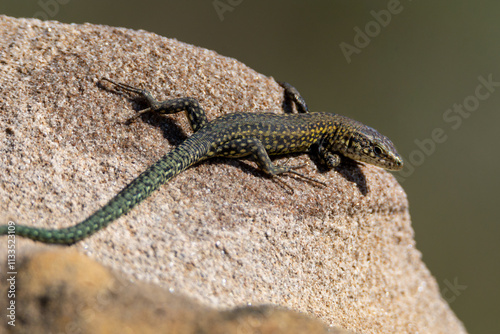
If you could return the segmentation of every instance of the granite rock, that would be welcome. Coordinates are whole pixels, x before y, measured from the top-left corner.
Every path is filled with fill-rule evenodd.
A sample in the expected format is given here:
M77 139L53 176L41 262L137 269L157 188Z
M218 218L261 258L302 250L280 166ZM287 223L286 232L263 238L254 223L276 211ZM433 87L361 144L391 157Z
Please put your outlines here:
M18 274L15 282L16 320L10 326L4 322L0 327L13 333L139 333L143 334L152 333L190 334L198 333L215 334L233 333L292 334L308 333L317 334L323 333L344 334L352 333L341 329L329 328L316 319L275 306L246 306L225 311L221 311L202 306L181 295L172 293L152 283L132 282L124 278L74 250L66 247L28 247L18 259ZM0 290L5 292L8 288L6 280L1 280ZM2 298L0 304L4 310L6 298Z

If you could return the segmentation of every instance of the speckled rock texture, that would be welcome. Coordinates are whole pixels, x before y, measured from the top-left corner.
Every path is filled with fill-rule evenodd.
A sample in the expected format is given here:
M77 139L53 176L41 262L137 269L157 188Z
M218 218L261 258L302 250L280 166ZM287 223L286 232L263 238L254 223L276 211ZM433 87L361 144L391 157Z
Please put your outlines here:
M21 255L18 259L17 267L19 274L16 279L17 297L16 326L9 327L3 322L0 327L13 333L78 333L83 334L108 333L120 333L219 334L235 333L242 334L305 334L348 334L352 332L326 326L319 320L275 306L245 306L226 311L219 311L198 304L178 294L169 292L151 283L139 282L134 283L119 276L74 250L54 247L32 247L29 252ZM6 291L8 280L1 280L0 291ZM7 309L6 298L1 298L0 303L1 309ZM5 261L0 261L5 266Z
M332 171L321 171L307 155L278 159L276 163L305 164L304 173L327 184L323 187L286 175L276 180L265 177L252 161L214 159L195 166L175 178L132 211L92 237L71 247L136 282L149 282L188 296L203 305L223 309L247 305L273 304L309 314L327 324L362 333L465 333L465 329L441 297L436 282L423 263L414 242L406 194L391 174L376 167L347 163ZM187 96L197 98L211 119L233 111L282 112L283 92L273 79L258 73L235 60L210 51L146 32L94 25L73 25L0 17L0 225L9 222L55 228L76 224L103 205L147 167L192 133L184 114L163 117L146 113L136 123L124 124L143 106L137 101L98 87L98 79L104 76L150 90L159 99ZM26 249L35 243L17 238L17 250ZM6 250L6 238L0 238L0 251ZM283 182L296 190L292 195Z

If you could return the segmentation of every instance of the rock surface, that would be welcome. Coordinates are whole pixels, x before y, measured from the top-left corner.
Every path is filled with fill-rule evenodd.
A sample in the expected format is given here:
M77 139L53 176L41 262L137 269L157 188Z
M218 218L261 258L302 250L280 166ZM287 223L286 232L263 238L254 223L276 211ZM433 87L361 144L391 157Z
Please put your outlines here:
M306 164L303 173L328 184L323 187L292 177L282 177L277 181L264 177L252 161L214 159L191 168L162 187L134 210L95 235L71 247L133 280L158 284L170 291L179 292L206 306L222 309L245 305L275 304L317 317L327 324L363 333L465 333L465 329L441 297L436 282L423 263L414 243L406 194L391 174L376 167L346 163L336 170L321 173L307 155L290 158L289 164ZM0 225L12 221L21 224L56 228L76 224L103 205L129 182L192 132L184 115L161 116L146 114L130 126L123 123L142 107L134 101L98 87L98 79L104 76L150 90L159 99L187 96L197 97L211 119L232 111L281 111L283 92L273 79L260 74L231 58L147 32L92 25L70 25L0 16L0 215ZM17 250L24 249L34 242L17 239ZM6 238L0 238L0 251L6 251ZM291 195L279 180L296 189Z
M306 333L315 334L325 333L340 334L353 333L339 329L329 328L319 321L294 312L271 306L244 307L226 311L217 311L200 305L180 295L171 293L152 284L141 282L133 283L118 276L107 269L73 250L54 247L30 247L30 252L20 258L16 280L16 301L17 305L15 326L10 327L3 323L0 327L15 333L139 333L143 334L155 333L187 334L192 333L221 334L229 333L296 334ZM1 291L6 291L6 280L1 280L0 287ZM0 305L4 310L7 306L6 299L2 298Z

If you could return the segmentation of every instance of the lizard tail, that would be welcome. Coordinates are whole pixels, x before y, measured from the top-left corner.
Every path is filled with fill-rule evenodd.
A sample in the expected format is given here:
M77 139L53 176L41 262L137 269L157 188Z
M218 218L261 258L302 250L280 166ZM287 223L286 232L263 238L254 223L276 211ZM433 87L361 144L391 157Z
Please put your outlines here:
M119 217L127 213L162 185L195 163L202 160L208 150L208 146L205 141L191 137L180 145L164 156L145 171L130 183L105 205L83 221L73 226L59 229L51 229L39 228L22 225L0 225L0 235L14 234L20 236L45 243L54 244L73 244L97 232Z

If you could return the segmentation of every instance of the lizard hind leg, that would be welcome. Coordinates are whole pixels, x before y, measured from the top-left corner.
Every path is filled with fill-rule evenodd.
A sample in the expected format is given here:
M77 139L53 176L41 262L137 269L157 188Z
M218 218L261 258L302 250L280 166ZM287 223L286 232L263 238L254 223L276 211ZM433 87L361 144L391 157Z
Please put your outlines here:
M149 91L131 86L126 84L120 83L107 78L102 78L101 81L107 81L111 83L122 90L134 93L139 95L146 101L148 108L141 110L127 121L128 124L134 121L144 113L151 111L161 114L173 114L186 111L192 128L195 132L206 125L208 122L207 117L205 112L196 99L189 97L176 98L163 101L159 101L153 97Z

